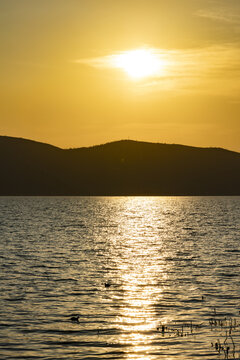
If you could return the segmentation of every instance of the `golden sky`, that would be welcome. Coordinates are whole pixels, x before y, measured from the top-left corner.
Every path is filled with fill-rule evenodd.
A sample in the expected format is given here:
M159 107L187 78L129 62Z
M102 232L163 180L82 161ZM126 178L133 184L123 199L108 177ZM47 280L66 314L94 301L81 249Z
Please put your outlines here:
M88 146L126 138L145 141L184 144L189 145L222 147L240 152L240 0L49 0L0 0L1 81L0 86L0 134L28 138L66 148Z

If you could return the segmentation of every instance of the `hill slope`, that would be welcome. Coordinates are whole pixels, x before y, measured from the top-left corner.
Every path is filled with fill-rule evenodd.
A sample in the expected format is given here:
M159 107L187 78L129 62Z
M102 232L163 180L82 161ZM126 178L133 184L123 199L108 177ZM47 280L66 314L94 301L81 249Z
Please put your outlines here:
M0 185L0 195L240 195L240 154L223 149L213 148L201 148L178 145L172 145L124 140L87 148L64 150L50 145L23 139L0 136L0 164L1 168Z

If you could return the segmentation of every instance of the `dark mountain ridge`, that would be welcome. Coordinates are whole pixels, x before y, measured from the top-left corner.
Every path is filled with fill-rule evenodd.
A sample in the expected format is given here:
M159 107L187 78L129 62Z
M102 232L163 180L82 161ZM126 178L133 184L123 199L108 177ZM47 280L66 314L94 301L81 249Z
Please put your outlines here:
M26 139L0 136L0 163L1 167L0 186L0 195L240 195L240 153L218 148L203 148L171 144L152 143L129 140L123 140L95 146L75 149L63 149L50 145Z

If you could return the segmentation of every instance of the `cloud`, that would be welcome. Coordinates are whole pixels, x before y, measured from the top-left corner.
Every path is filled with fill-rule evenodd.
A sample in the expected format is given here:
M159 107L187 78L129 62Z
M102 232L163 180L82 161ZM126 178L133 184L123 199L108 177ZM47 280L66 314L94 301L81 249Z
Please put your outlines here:
M181 93L197 94L195 93L219 96L226 96L230 98L240 99L240 69L239 63L240 59L240 48L231 44L227 44L223 46L211 46L203 48L170 50L166 49L151 49L159 59L164 59L164 70L157 74L138 81L129 78L129 82L132 82L133 88L141 94L155 92L167 93L173 95ZM120 69L117 69L113 61L117 54L121 54L122 52L94 58L74 60L77 63L95 68L99 71L104 70L110 70L114 79L114 71L118 71L117 81Z
M159 60L163 62L164 70L154 76L155 79L159 77L168 79L173 77L176 78L186 78L201 77L205 76L209 77L228 76L233 76L240 75L240 68L239 64L240 58L240 49L230 44L227 44L223 46L212 46L203 48L175 50L161 49L151 49L151 51ZM100 69L118 69L118 65L116 65L116 57L124 53L124 51L98 57L73 60L76 63L81 64Z
M210 9L205 9L199 10L196 14L197 16L209 19L213 21L220 22L224 24L229 26L229 25L233 26L235 30L240 31L240 6L238 5L239 6L235 9L232 7L223 7L225 6L218 7L220 6Z

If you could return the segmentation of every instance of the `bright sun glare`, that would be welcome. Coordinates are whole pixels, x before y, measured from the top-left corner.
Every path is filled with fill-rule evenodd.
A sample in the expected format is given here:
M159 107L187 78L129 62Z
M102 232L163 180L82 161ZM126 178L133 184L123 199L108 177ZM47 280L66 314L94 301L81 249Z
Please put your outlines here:
M134 50L127 51L115 56L114 63L115 67L123 69L129 76L135 79L139 79L156 75L163 69L164 63L162 59L150 49L138 49Z

